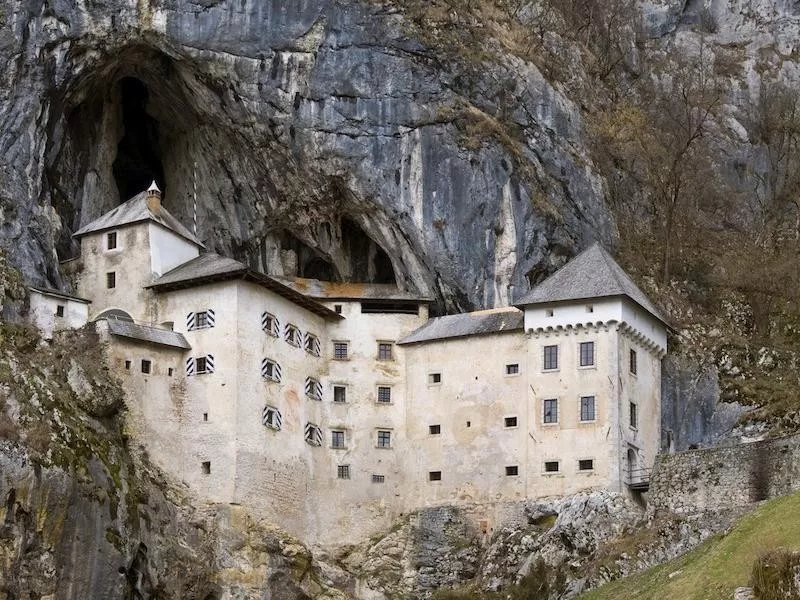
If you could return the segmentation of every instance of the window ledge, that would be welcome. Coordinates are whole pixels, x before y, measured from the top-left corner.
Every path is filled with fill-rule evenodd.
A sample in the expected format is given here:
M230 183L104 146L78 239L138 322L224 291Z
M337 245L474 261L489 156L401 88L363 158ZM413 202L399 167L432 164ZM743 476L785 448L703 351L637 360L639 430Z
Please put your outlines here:
M510 430L519 429L519 426L517 425L513 426L504 426L503 429L506 430Z
M541 475L544 476L548 477L557 476L561 476L565 475L560 471L556 471L558 472L542 472Z
M579 370L594 370L598 369L596 364L591 364L593 365L580 365L576 368Z
M510 374L506 373L504 376L504 377L509 378L519 377L521 374L521 372L517 372L517 373Z
M349 357L345 358L339 358L333 357L332 360L341 362L345 362L350 360L350 358Z
M346 450L349 449L345 446L330 446L329 448L333 450Z
M597 424L598 420L597 419L593 419L591 420L579 420L578 425L593 425Z
M561 424L558 422L549 422L547 423L542 423L540 424L544 427L557 427Z
M384 446L376 445L375 448L377 449L386 450L390 450L394 448L391 446Z
M542 373L556 373L560 372L560 368L555 368L557 369L542 369Z

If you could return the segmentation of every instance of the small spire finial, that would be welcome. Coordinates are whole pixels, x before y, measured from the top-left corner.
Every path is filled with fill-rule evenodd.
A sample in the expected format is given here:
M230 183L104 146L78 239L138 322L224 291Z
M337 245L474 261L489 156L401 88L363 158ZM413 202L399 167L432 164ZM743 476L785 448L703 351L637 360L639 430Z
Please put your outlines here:
M154 193L152 192L159 193L160 195L160 190L158 186L157 185L155 180L153 180L151 184L147 190L147 192Z
M152 212L158 212L161 207L161 192L156 183L154 179L152 183L146 192L146 200L148 208Z

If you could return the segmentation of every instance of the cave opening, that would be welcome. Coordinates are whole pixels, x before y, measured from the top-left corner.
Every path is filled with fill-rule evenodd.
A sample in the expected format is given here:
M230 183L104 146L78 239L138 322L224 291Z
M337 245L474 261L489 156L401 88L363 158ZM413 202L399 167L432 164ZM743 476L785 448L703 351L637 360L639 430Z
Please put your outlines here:
M394 270L389 256L375 241L370 238L356 222L348 218L343 218L341 224L342 249L351 264L351 276L353 281L389 284L395 284L396 280Z
M147 188L154 179L164 193L165 180L159 141L159 122L147 112L149 93L146 85L139 79L132 77L124 77L118 82L119 89L123 129L124 133L118 144L116 157L112 166L112 171L119 193L121 201L125 201Z

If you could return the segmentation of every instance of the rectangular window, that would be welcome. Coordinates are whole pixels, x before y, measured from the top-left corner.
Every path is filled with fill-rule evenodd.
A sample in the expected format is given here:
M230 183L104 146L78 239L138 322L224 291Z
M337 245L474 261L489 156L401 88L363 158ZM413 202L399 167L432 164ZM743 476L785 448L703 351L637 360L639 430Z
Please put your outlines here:
M544 463L545 470L546 473L552 473L559 472L560 468L559 467L559 461L548 461Z
M195 328L197 329L204 328L208 327L209 322L208 319L208 314L206 311L196 312L195 319Z
M322 401L322 386L319 381L311 377L307 377L305 381L305 395L310 399L318 401Z
M634 429L638 428L638 408L636 403L630 402L630 427Z
M263 312L261 316L261 322L262 330L269 335L275 337L279 337L279 329L280 327L278 319L275 316L268 312Z
M543 351L543 370L553 370L558 369L558 345L550 345L548 346L544 346Z
M197 357L195 360L195 369L198 374L202 373L206 373L208 369L207 361L207 357Z
M585 396L581 397L580 416L581 421L595 421L595 396Z
M544 408L543 422L546 424L551 423L558 423L558 399L545 399L543 404Z
M391 387L387 386L378 386L377 391L377 401L380 403L391 403L392 398L391 395Z
M434 435L439 435L441 432L441 425L437 424L435 425L429 425L429 434Z
M554 310L552 309L546 309L545 313L547 317L553 317L554 315Z
M335 430L331 432L331 447L338 449L345 448L345 431L340 431Z
M350 479L350 465L337 465L337 479Z
M313 356L320 356L320 348L321 348L319 340L316 336L310 333L306 333L304 347L306 351Z
M441 373L430 373L428 376L428 383L431 384L440 384L442 380L442 376Z
M334 360L348 360L348 342L334 342Z
M205 461L201 463L201 470L203 474L208 475L211 473L211 465L210 461Z
M107 272L106 275L106 284L108 289L112 289L116 287L116 276L115 272Z
M594 342L583 342L579 344L580 354L580 366L592 366L595 364L594 351Z
M280 430L282 427L282 417L281 413L277 408L267 405L266 405L262 411L262 424L266 427L276 430Z
M143 359L141 362L141 372L147 374L151 373L151 361L149 360Z
M168 370L168 376L172 377L173 375L174 369L171 367L169 367Z
M346 386L333 386L333 403L346 403Z
M505 365L506 375L514 375L519 374L519 365L518 363L514 363L513 364L509 364Z
M578 467L579 471L589 471L593 470L593 460L591 459L578 460Z
M381 484L385 482L385 475L373 474L371 479L372 483L376 483Z
M131 366L131 361L129 360L125 360L125 369L130 370Z
M64 305L57 305L55 315L57 317L63 318L65 313L65 309Z
M393 344L386 342L378 342L378 360L393 360Z
M506 476L517 476L518 474L518 467L517 465L513 465L511 466L506 466L505 468L505 472Z
M340 304L335 304L334 306L334 310L336 314L341 314L342 312L342 305Z
M379 430L377 433L377 447L382 448L391 448L391 431L383 430Z
M107 248L108 250L117 249L117 232L111 232L106 235Z
M637 373L637 355L635 350L631 349L630 352L630 373L635 374Z
M208 413L206 412L204 413L203 414L203 420L204 422L208 422Z
M507 428L517 427L518 425L518 421L517 417L505 417L504 420L504 426Z
M430 471L429 474L429 481L441 481L442 477L442 472L440 471Z
M291 324L287 324L285 330L285 334L284 338L286 342L295 347L300 347L301 343L301 337L300 330L295 326Z
M268 380L280 383L282 374L280 365L276 362L268 358L263 358L261 364L261 373L262 377ZM306 389L308 389L308 379L306 382Z
M316 425L310 422L305 424L304 437L306 442L311 445L317 447L321 446L323 441L322 432L320 428Z

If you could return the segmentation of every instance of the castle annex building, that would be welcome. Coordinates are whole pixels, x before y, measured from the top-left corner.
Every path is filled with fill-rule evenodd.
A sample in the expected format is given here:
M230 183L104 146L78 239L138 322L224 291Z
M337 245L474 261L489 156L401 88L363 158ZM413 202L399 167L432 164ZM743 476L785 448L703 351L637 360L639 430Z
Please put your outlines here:
M44 288L31 289L32 316L45 333L94 321L108 345L110 366L119 374L130 399L128 432L163 469L184 482L203 501L243 504L308 542L329 545L364 538L387 527L402 514L424 506L468 503L484 525L500 520L504 504L524 499L568 494L587 489L643 490L659 447L661 360L666 352L666 319L599 245L590 247L510 307L428 319L428 298L384 284L354 284L275 278L258 273L237 261L206 251L202 243L161 205L161 193L153 186L77 231L82 255L68 265L77 278L77 297Z

